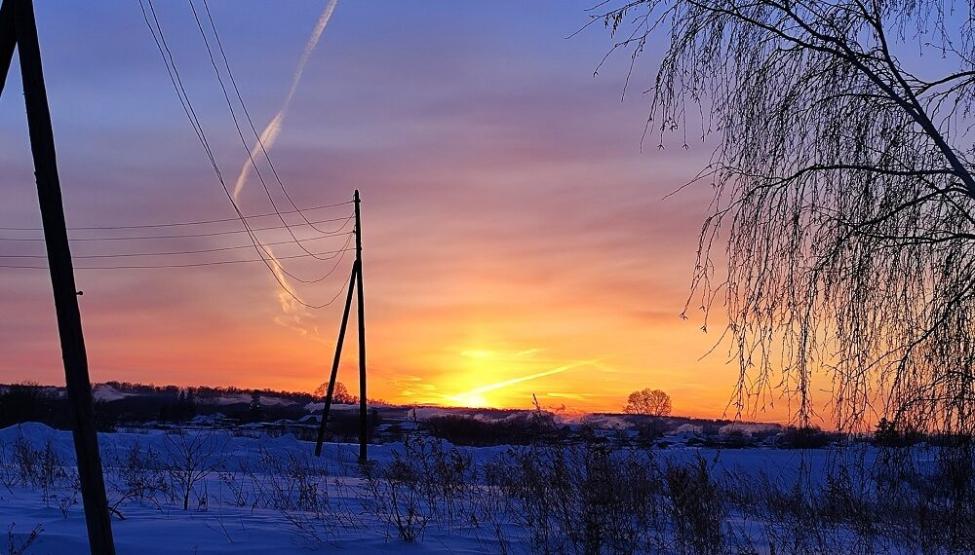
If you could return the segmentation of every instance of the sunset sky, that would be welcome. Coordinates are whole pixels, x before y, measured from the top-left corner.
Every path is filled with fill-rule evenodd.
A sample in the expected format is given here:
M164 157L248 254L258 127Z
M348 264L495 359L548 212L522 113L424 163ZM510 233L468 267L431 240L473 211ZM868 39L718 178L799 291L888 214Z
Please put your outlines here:
M592 1L460 2L340 1L311 55L270 154L278 173L300 207L347 201L357 187L362 195L370 396L392 402L527 407L535 393L543 406L580 410L619 410L632 390L656 387L670 392L676 414L717 417L725 412L737 372L723 347L705 357L718 335L702 333L699 310L680 320L694 261L696 235L710 192L697 188L664 198L699 171L714 146L696 141L685 151L677 141L660 151L653 137L640 147L649 102L643 92L652 77L653 44L621 102L630 55L618 52L593 75L613 41L600 23L568 38L588 21ZM181 108L137 1L89 2L38 2L38 23L69 227L140 225L235 216ZM290 303L261 263L184 268L77 270L92 379L311 391L326 378L343 300L316 312ZM209 0L238 85L258 128L263 129L284 103L297 63L326 1ZM63 383L49 278L45 271L0 268L0 382ZM247 158L187 3L154 2L183 81L229 185ZM40 226L19 78L10 78L0 104L0 226ZM247 245L247 236L230 234L190 240L75 241L74 256ZM255 258L252 248L191 255L76 260L76 266L177 264ZM331 276L314 285L291 284L311 305L329 301L347 281L352 258L346 257ZM245 213L266 213L271 207L253 174L240 195ZM42 255L43 242L0 240L0 255ZM286 269L315 278L334 263L286 258ZM339 379L355 389L355 329L351 331ZM78 231L72 239L135 235L133 230ZM308 211L316 219L345 217L351 206ZM342 248L344 236L308 243L323 251ZM37 231L0 230L3 239L42 237ZM44 265L43 259L0 258L0 265ZM754 418L773 421L785 415L785 402ZM191 229L197 233L240 229L229 223ZM280 245L273 252L284 257L301 253L295 246ZM288 235L273 231L260 235L265 241L284 242ZM286 204L277 183L268 181L277 203ZM274 217L253 222L273 227Z

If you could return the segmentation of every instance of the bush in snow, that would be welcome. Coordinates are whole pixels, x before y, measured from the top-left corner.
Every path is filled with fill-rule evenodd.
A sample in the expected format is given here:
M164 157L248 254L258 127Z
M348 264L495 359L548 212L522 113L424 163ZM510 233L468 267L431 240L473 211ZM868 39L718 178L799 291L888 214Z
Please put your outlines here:
M15 524L11 523L8 528L7 537L7 544L6 555L21 555L27 552L30 547L38 538L43 530L41 525L35 526L30 533L21 538L19 534L14 534Z
M286 451L282 452L273 452L263 448L259 451L264 479L257 482L257 487L269 496L270 505L276 509L284 511L302 511L323 514L329 503L327 485L327 472L318 459L305 452Z
M13 455L21 483L41 489L42 498L45 502L49 501L57 481L68 476L62 468L63 464L56 452L51 441L47 441L43 449L35 449L31 443L24 437L19 437L15 442L13 448Z
M782 448L791 449L817 449L825 447L831 443L832 439L829 434L817 427L811 426L805 426L801 427L789 426L782 431L778 438L777 445Z
M395 527L400 538L407 542L414 542L421 538L424 530L432 517L432 512L426 503L419 470L408 460L398 453L394 453L393 460L387 465L365 466L364 477L371 495L372 509L375 515L388 525Z
M165 449L165 470L169 478L172 492L181 498L183 510L188 510L191 496L196 492L199 508L205 508L208 501L205 491L201 493L196 491L197 486L205 485L205 480L218 465L227 442L226 437L211 433L188 432L182 431L166 434Z
M559 431L552 414L544 412L535 411L531 413L518 413L494 420L487 420L455 415L438 416L427 419L424 424L432 436L446 440L456 445L486 446L491 445L527 445L544 441L553 441L559 437Z
M717 486L711 478L707 463L702 457L698 456L695 462L685 465L671 465L666 469L665 480L670 501L670 510L677 543L683 552L703 554L720 553L722 545L722 522L725 516Z
M110 484L118 494L118 498L112 506L117 513L120 505L129 500L148 503L156 507L160 507L159 496L170 493L170 484L167 479L168 473L167 466L159 459L159 453L150 446L143 448L140 442L134 442L123 456L116 453L114 464L110 468L111 473L107 477Z
M529 531L533 551L544 553L641 553L658 551L661 544L659 503L660 481L655 466L643 451L614 451L603 446L587 444L564 448L538 447L510 450L485 468L485 478L488 485L499 489L511 500L510 509L516 524Z

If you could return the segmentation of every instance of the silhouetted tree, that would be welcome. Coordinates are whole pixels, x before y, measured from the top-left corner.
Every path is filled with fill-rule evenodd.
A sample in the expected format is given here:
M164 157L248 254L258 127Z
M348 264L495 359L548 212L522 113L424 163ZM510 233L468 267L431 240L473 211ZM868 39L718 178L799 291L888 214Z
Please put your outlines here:
M194 394L192 388L181 390L174 388L176 391L175 400L171 403L163 404L159 410L159 419L163 421L184 421L192 419L196 415L197 409ZM166 388L165 392L170 392L170 388Z
M248 409L248 417L253 421L260 421L264 415L264 408L261 402L261 396L260 392L255 391L251 393L251 400Z
M175 491L182 499L183 510L188 510L191 496L199 485L205 483L207 477L223 458L223 451L227 443L227 438L213 433L197 433L181 431L173 434L166 434L164 446L167 454L165 468ZM206 503L205 497L200 497L201 505Z
M354 404L358 402L358 397L350 393L345 385L341 382L336 382L333 394L333 403L342 404ZM313 396L319 399L325 398L327 391L328 382L324 382L318 386L313 393Z
M664 391L657 389L651 389L647 388L642 390L631 393L628 398L624 411L629 414L638 414L654 416L666 416L670 415L672 409L670 396Z
M51 411L51 406L42 388L35 382L26 382L19 384L11 385L0 388L0 427L5 427L17 423L34 420L39 421L46 421L47 412Z
M703 225L688 307L702 308L705 330L713 303L727 307L727 335L741 374L734 403L739 412L772 401L778 388L795 397L798 421L806 425L812 413L812 373L826 371L835 420L843 428L863 428L868 407L881 408L896 421L909 417L923 426L971 432L975 429L975 192L971 116L975 103L975 20L971 3L959 0L837 0L823 3L782 0L614 0L601 6L604 21L636 59L652 38L663 52L652 86L648 132L663 148L666 136L675 132L686 148L689 134L717 142L711 162L695 180L714 188L713 211Z

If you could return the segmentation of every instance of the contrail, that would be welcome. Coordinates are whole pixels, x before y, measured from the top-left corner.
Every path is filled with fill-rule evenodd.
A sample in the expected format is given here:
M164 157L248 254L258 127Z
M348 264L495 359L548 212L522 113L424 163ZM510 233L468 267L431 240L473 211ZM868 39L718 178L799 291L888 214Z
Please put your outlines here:
M250 160L258 156L262 148L269 151L273 146L281 130L283 122L286 116L303 74L306 65L312 53L319 41L335 10L338 0L329 0L318 19L316 24L307 42L294 72L289 90L280 108L264 129L250 150L250 156L243 163L234 187L233 194L235 201L239 200L239 196L249 176L251 169Z
M515 384L540 378L564 372L577 367L591 364L595 361L590 361L586 360L568 364L549 370L528 375L482 386L456 396L454 397L464 397L480 395L492 391Z
M271 150L281 130L283 123L301 80L305 67L330 20L339 0L329 0L320 15L309 37L293 74L288 92L278 111L266 126L250 149L249 155L243 162L233 189L233 199L237 202L251 172L253 160L257 159L262 150L266 152ZM275 318L278 323L295 329L306 335L307 331L302 324L303 308L290 296L279 291L278 300L287 319ZM279 281L286 287L290 286L288 279L282 271L279 262L268 245L263 247L270 259L270 265Z

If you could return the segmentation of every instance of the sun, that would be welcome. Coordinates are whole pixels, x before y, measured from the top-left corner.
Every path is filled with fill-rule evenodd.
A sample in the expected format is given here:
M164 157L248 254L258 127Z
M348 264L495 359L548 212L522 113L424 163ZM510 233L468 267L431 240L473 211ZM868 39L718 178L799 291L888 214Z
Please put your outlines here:
M477 347L461 349L458 353L460 357L459 366L464 370L456 376L453 390L462 392L445 396L450 403L460 406L475 408L482 408L491 406L491 401L479 390L486 378L490 379L496 369L497 359L497 354L493 349Z
M490 403L484 395L474 392L468 392L450 396L447 398L453 403L455 403L460 406L474 408L482 408L490 406Z

